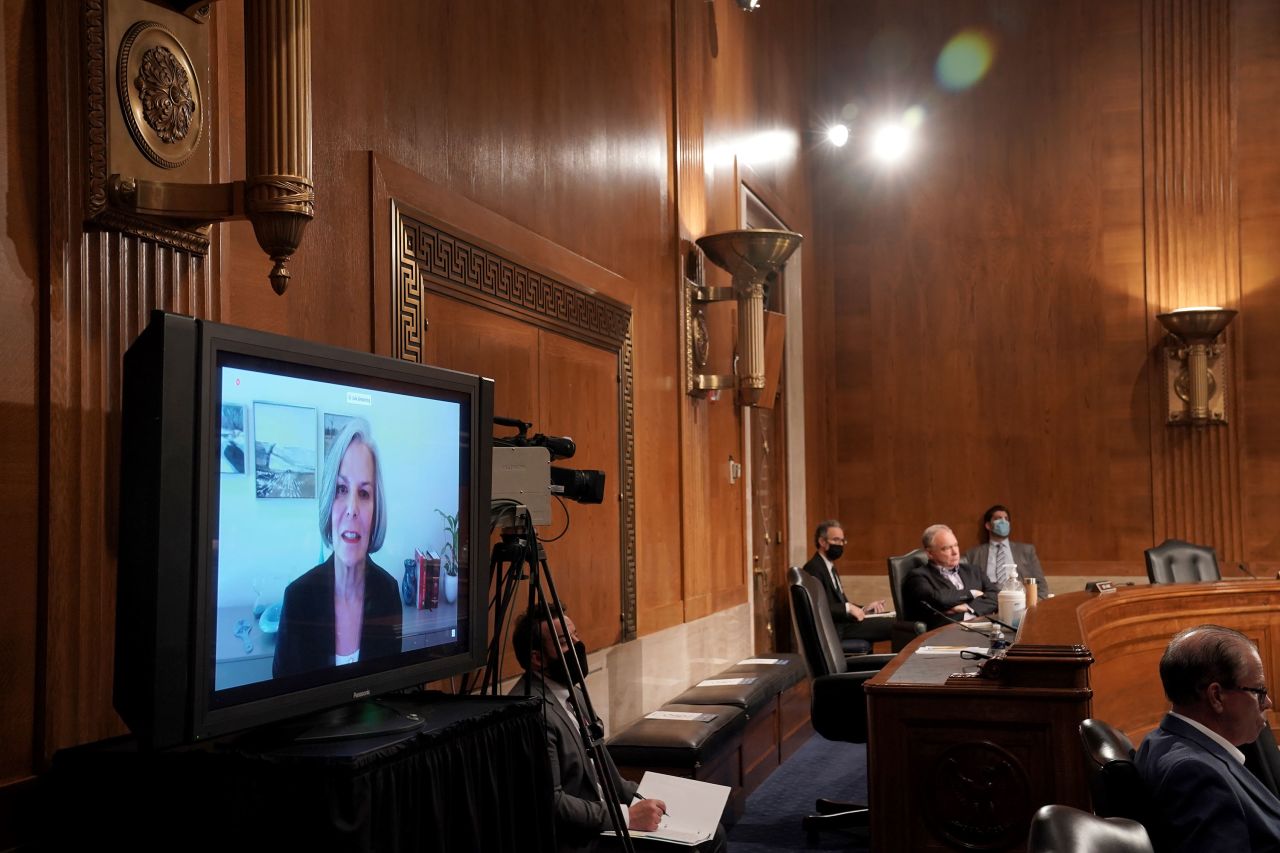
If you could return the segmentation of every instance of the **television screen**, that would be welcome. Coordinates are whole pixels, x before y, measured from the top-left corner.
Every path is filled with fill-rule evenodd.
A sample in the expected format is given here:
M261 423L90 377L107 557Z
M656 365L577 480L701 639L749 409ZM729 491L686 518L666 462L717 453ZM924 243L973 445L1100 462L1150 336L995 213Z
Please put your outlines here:
M487 515L492 383L483 378L160 313L126 356L122 506L139 510L122 513L116 704L132 729L157 746L234 731L462 672L480 664L485 644L486 559ZM131 673L121 653L142 670Z

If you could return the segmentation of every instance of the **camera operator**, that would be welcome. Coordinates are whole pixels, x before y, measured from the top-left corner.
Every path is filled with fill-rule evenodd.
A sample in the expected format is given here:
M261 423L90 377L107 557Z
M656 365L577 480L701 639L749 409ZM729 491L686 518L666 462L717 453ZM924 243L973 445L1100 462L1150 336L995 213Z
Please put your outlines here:
M576 721L574 705L586 713L580 686L571 683L572 677L565 661L568 655L576 656L580 672L585 674L587 668L586 647L578 637L573 620L565 614L566 637L557 619L549 621L544 611L519 615L512 631L512 642L517 659L526 672L509 693L539 697L543 704L543 716L553 780L556 834L560 851L607 851L623 849L620 839L599 835L612 827L606 808L623 809L629 830L655 830L666 807L661 800L636 799L637 783L622 779L605 749L603 760L615 791L624 802L617 805L604 804L598 775ZM692 848L646 839L633 839L636 850L687 850ZM722 827L712 839L693 849L718 853L727 850Z

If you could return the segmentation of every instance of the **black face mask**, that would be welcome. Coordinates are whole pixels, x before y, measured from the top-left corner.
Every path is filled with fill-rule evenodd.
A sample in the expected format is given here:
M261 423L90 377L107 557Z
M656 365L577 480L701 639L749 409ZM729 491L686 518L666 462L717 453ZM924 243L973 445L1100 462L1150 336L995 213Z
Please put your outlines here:
M843 555L844 549L844 545L828 544L828 549L826 553L826 556L829 560L834 561L838 560Z
M561 656L547 663L544 670L546 676L566 686L581 682L571 678L566 662ZM587 671L587 652L584 641L576 641L571 647L579 665L578 669L584 678Z

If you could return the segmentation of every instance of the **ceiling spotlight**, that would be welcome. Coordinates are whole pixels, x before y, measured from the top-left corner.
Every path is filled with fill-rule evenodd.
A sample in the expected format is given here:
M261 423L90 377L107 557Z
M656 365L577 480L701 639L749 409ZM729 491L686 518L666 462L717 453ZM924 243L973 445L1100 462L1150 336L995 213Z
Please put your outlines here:
M848 142L849 136L849 130L846 125L839 123L831 126L826 132L827 139L834 147L843 147Z
M758 9L760 5L760 0L736 0L738 7L744 11L750 12Z
M875 132L871 141L871 153L878 160L886 164L894 164L902 160L910 150L914 136L909 128L900 123L893 122L882 124Z

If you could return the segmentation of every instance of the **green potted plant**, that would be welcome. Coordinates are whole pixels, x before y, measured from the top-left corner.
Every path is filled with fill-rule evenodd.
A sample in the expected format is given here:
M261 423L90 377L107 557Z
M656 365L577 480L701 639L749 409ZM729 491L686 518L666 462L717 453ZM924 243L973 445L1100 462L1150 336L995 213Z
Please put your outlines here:
M443 580L443 590L445 601L451 605L456 601L458 585L458 557L459 539L458 516L448 514L439 509L434 510L441 516L445 523L445 529L449 538L441 548L441 563L445 574Z

